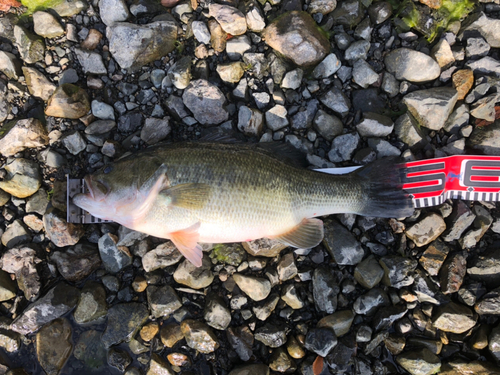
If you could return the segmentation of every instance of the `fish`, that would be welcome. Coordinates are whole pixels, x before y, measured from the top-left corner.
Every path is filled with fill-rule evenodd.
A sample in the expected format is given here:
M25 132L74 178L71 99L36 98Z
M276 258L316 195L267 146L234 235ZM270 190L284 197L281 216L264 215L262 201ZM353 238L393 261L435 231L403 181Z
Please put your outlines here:
M128 228L157 237L171 240L180 252L197 267L201 266L203 253L200 243L230 243L250 241L266 237L296 248L313 248L323 240L324 232L323 222L318 217L334 214L347 213L374 217L399 218L411 216L414 209L410 196L401 189L405 166L396 160L381 159L345 175L331 175L300 167L294 157L281 157L276 150L261 143L249 144L202 142L181 142L150 147L106 165L97 171L84 177L89 192L73 196L73 203L98 218L114 221Z

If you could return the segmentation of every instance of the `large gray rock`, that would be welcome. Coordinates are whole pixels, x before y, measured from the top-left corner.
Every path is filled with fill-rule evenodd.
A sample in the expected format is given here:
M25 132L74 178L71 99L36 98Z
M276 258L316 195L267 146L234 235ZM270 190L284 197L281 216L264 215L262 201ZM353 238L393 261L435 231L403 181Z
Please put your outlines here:
M285 13L277 18L268 26L264 29L263 34L265 41L269 46L290 60L295 64L302 67L312 66L317 64L326 57L330 50L330 44L328 40L320 30L316 23L308 13L300 11L293 11Z
M33 148L47 145L49 141L46 128L43 125L38 119L30 118L11 122L4 124L0 133L0 152L6 157L15 155L15 154L28 148Z
M416 83L429 81L438 78L441 72L441 70L437 62L430 57L421 52L405 48L400 48L394 50L387 54L384 61L387 69L389 72L395 75L396 79L401 80L405 80Z
M335 220L327 220L324 225L324 237L323 242L335 262L340 265L356 265L363 259L364 251L361 245L351 233L351 232Z
M41 187L41 177L38 163L27 159L18 158L12 161L4 167L4 168L7 173L5 178L0 183L0 189L18 198L25 198L34 194Z
M406 232L407 237L413 241L418 247L424 246L430 243L439 237L446 229L446 225L442 217L436 213L432 213L421 220L408 229Z
M43 39L31 33L24 28L20 26L16 25L14 28L14 34L17 46L21 59L28 64L33 64L39 61L44 59L45 49L45 44Z
M469 16L463 24L460 32L458 36L459 39L466 39L470 36L474 35L474 32L478 32L485 38L489 45L493 48L500 48L500 20L488 17L483 12L479 12Z
M475 127L467 141L467 145L472 148L481 152L488 155L498 155L500 152L500 145L498 141L500 134L500 120L496 120L494 123L487 126L481 127Z
M185 106L189 108L193 114L195 118L200 124L209 126L219 124L227 120L229 115L224 106L225 102L225 96L217 86L203 79L199 79L191 82L184 91L182 98Z
M99 0L99 11L102 22L107 26L110 26L117 22L126 21L130 15L130 13L126 3L124 0Z
M139 25L122 22L115 23L107 28L106 34L109 41L109 51L122 69L126 69L131 72L139 69L143 66L149 63L159 59L172 51L175 47L175 43L177 39L177 26L174 20L170 21L157 21L144 25Z
M69 282L77 282L83 280L101 265L101 261L97 247L95 245L85 244L78 244L73 247L66 249L63 251L54 251L50 257L50 260L55 263L60 274Z
M439 306L433 316L433 326L445 332L450 332L458 334L464 333L473 327L476 323L477 317L469 307L453 302L451 302L443 306Z

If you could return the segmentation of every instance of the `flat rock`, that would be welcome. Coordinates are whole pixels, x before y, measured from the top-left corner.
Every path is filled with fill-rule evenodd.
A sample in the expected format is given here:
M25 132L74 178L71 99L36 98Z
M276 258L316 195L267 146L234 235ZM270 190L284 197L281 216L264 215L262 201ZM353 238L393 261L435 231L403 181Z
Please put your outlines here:
M18 158L13 160L2 168L8 173L0 183L0 189L1 189L15 197L20 198L25 198L30 196L37 192L41 185L41 178L38 163L27 159Z
M99 239L98 244L100 257L101 257L104 266L110 273L117 273L124 268L128 266L132 263L132 256L129 251L127 247L123 246L117 246L117 241L116 237L112 236L111 234L107 233Z
M125 21L129 18L130 14L127 4L124 0L103 0L99 2L99 13L102 21L106 26L110 26L117 22Z
M23 67L22 69L30 94L43 100L47 101L51 96L57 87L54 84L46 78L44 74L37 69L29 67Z
M231 322L231 313L229 309L224 302L220 297L215 296L208 299L208 301L205 306L204 313L204 318L207 324L213 328L220 330L226 330L229 326Z
M335 262L340 265L356 265L363 259L364 251L361 245L351 233L350 231L336 221L334 220L326 220L324 227L324 237L323 242Z
M36 34L46 38L55 38L63 35L65 31L57 19L51 14L47 12L39 11L35 11L33 15L34 30Z
M384 275L384 271L373 255L371 255L365 259L357 265L354 271L354 277L358 283L366 289L370 289L376 286L382 279Z
M412 350L399 355L396 357L396 361L407 371L412 375L431 375L439 372L441 366L441 362L438 356L434 355L428 348L421 348L423 349Z
M76 282L81 281L87 277L101 265L101 260L99 256L98 248L94 245L88 244L78 244L63 251L56 251L51 254L50 260L55 263L60 274L69 282Z
M49 207L43 217L44 226L48 237L56 246L61 247L75 245L85 233L83 226L79 224L69 223L66 220L66 215L60 211L53 207Z
M24 294L26 299L30 301L34 301L38 298L41 286L40 279L36 266L42 261L36 254L36 250L28 246L23 246L7 250L2 256L1 261L2 268L4 271L15 275L18 286ZM7 281L6 286L10 285Z
M30 148L42 147L48 144L48 137L46 129L38 119L30 118L31 119L26 119L9 122L2 127L2 134L0 134L0 147L1 153L5 156L12 156L21 151Z
M108 318L108 322L105 330L102 336L102 341L105 347L129 341L133 338L142 325L145 323L149 316L148 310L145 305L141 303L132 302L130 303L120 303L109 308L107 316Z
M183 257L182 255L171 241L167 241L167 242L158 246L154 249L146 253L142 258L142 264L145 271L149 272L170 266L179 262Z
M446 227L445 222L441 216L435 213L432 213L421 220L416 224L409 228L406 232L407 237L413 241L418 247L424 246L430 243L435 240L445 231Z
M432 322L434 327L443 331L459 334L466 332L473 327L476 323L477 316L475 316L472 310L463 305L451 302L443 306L439 306L434 314Z
M500 315L500 287L489 292L482 297L481 300L476 303L474 307L475 311L480 315L488 314L491 315Z
M165 139L169 135L171 131L171 127L169 121L170 117L167 116L162 118L148 118L146 119L140 135L141 139L149 145L155 144Z
M401 80L405 80L416 83L430 81L439 77L441 70L437 62L429 56L417 51L406 48L400 48L394 50L387 54L384 60L387 70L391 73L395 75L396 79Z
M460 239L464 231L473 223L476 216L465 202L461 200L457 200L454 205L451 215L447 217L448 229L444 233L442 237L443 241L449 242Z
M259 328L255 332L255 340L259 341L265 345L271 348L278 348L286 343L287 339L286 333L283 327L281 327L268 323L265 324L265 325Z
M440 277L440 281L441 289L444 294L448 294L458 292L463 282L466 273L467 263L467 258L465 253L460 252L453 254L449 255L441 268L439 275Z
M196 119L200 124L208 126L219 124L227 120L229 115L224 106L225 102L225 97L218 87L203 79L199 79L191 82L184 91L182 98L185 106L190 109Z
M368 112L364 113L362 121L355 126L359 134L363 137L384 137L392 133L394 127L394 123L389 117L381 115L376 113Z
M19 52L21 59L28 64L33 64L44 59L45 49L45 44L42 38L38 36L31 33L21 26L15 25L14 28L14 32L15 42Z
M108 309L106 299L106 292L102 284L92 281L87 281L81 292L80 299L74 312L74 318L77 324L85 324L96 321L106 316Z
M258 301L264 300L269 294L271 290L271 284L269 280L250 276L243 275L237 273L233 274L233 278L239 288L253 300Z
M22 74L22 62L16 58L16 56L10 52L0 51L0 70L10 79L18 79Z
M181 329L184 336L186 340L187 345L192 348L202 353L210 353L215 351L219 346L217 338L209 326L201 322L190 319L187 319L181 323Z
M268 366L264 364L253 364L249 365L246 365L238 367L233 370L228 374L231 375L251 375L255 374L264 375L268 375L270 374L270 370Z
M139 25L123 22L117 22L107 28L106 35L109 41L109 50L113 57L122 68L132 72L153 61L157 60L171 52L175 47L175 42L177 39L177 26L174 20L158 21L143 25Z
M6 226L5 232L1 236L1 240L2 244L8 248L10 248L23 243L30 242L32 238L31 234L30 234L29 230L21 220L17 219L10 224Z
M146 290L147 294L148 304L152 313L155 318L167 317L180 308L182 305L181 301L177 294L171 286L167 285L161 286L149 285Z
M440 269L448 254L450 250L448 246L442 241L438 239L430 244L419 259L420 265L428 272L430 276L437 276Z
M15 297L16 295L17 288L16 287L16 283L13 281L8 273L4 271L0 271L0 300L1 302L9 300Z
M337 338L334 331L332 329L325 327L319 327L317 328L313 328L308 331L305 339L304 346L306 349L311 351L322 357L326 357L331 350L337 345Z
M73 119L77 119L85 115L90 111L90 104L88 95L84 89L69 83L65 83L57 87L56 89L48 101L45 110L45 114L48 116Z
M308 13L300 11L291 11L280 16L264 29L263 34L266 44L287 58L300 67L304 67L316 65L324 59L331 49L327 38L319 30L317 25L313 19Z
M399 288L410 285L414 282L413 273L419 263L414 259L393 255L382 257L379 261L379 263L384 270L384 276L382 280L384 284L395 288Z
M83 70L87 74L93 74L98 75L107 74L107 70L103 62L102 57L99 53L90 51L85 49L75 48L75 53L81 66Z
M197 267L190 262L190 261L186 259L181 263L179 265L173 275L174 279L177 283L182 284L194 289L200 289L204 288L208 286L213 282L214 276L211 270L212 265L211 261L209 257L205 255L202 260L202 264L201 267Z
M47 292L47 294L28 306L11 324L11 329L21 334L26 335L37 331L46 324L62 316L71 310L76 306L81 292L76 288L64 283L59 283Z
M327 327L332 328L338 338L348 333L353 322L355 314L350 310L342 310L326 316L318 322L317 327Z
M216 3L211 3L209 6L209 16L215 18L225 32L232 35L238 36L246 33L247 29L247 25L246 21L245 16L241 11L236 8L229 5L218 4Z
M320 266L314 270L312 279L313 293L313 297L316 308L319 311L331 314L337 309L337 295L341 291L333 273L329 267L322 267Z
M486 16L484 12L480 12L470 15L462 25L462 27L458 36L459 39L466 39L475 34L473 32L478 32L485 38L489 45L493 48L500 48L500 20L492 18Z
M53 321L44 326L36 335L36 352L38 361L45 372L49 375L57 375L65 364L72 352L73 347L71 338L72 334L72 330L71 325L67 319L61 318Z

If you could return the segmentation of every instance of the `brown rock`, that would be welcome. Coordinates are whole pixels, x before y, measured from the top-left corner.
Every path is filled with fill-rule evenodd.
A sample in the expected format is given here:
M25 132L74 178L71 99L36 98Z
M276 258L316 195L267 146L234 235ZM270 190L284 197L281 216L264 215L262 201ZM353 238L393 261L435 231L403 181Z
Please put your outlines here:
M150 322L141 328L140 332L139 332L142 339L143 340L147 342L151 341L159 331L158 323L154 322Z
M287 246L275 240L270 239L266 238L262 238L253 241L243 242L242 245L245 250L251 255L253 256L274 257L278 255L281 251L287 247Z
M72 351L72 346L71 339L72 331L70 323L65 318L60 318L44 326L36 335L36 341L37 357L40 364L48 375L57 375L60 371L69 357Z
M97 47L103 36L98 30L94 29L90 29L88 34L85 40L81 43L81 47L88 50L93 50Z
M188 356L182 353L171 353L167 355L168 362L169 361L173 366L177 366L180 367L189 365L191 362Z
M202 353L210 353L215 351L219 346L217 338L210 327L203 323L192 319L187 319L181 323L181 329L187 342L188 346Z
M32 95L46 101L51 97L57 86L50 81L38 70L34 68L28 67L23 67L22 70L25 78L26 84L31 95Z
M47 235L54 244L59 247L69 246L74 245L78 242L85 232L83 226L78 224L68 223L66 220L65 215L54 208L50 206L43 217L43 221Z
M472 328L476 323L477 317L470 308L463 305L452 302L448 303L448 304L439 306L433 318L433 322L432 323L434 327L442 331L460 334L465 332Z
M222 53L226 47L227 35L218 22L214 19L210 19L208 22L208 25L211 36L210 43L216 54Z
M162 342L167 348L171 348L178 342L183 339L184 339L184 335L179 324L173 323L163 325L160 332L160 337Z
M439 273L440 277L441 289L444 294L448 294L458 292L463 282L464 277L466 273L467 267L467 262L465 253L459 252L461 253L456 253L448 257L444 263Z
M437 9L441 8L442 4L442 0L419 0L419 2L433 9Z
M48 101L45 113L48 116L73 119L77 119L87 114L90 109L90 104L88 95L85 90L73 84L65 83L58 87Z
M452 76L453 87L457 90L458 94L458 100L463 100L472 87L474 82L474 76L472 70L466 69L462 69L455 72Z
M46 129L38 119L32 118L28 119L24 119L7 123L0 129L0 152L7 157L12 156L21 151L27 148L33 148L47 145L49 141Z
M440 269L449 251L449 247L445 243L438 239L430 244L419 259L420 265L432 276L437 276Z

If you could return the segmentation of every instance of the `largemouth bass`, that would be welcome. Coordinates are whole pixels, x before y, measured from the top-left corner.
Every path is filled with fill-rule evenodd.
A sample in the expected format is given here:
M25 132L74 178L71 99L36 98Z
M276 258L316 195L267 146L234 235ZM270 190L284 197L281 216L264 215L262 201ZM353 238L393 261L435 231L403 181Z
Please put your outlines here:
M392 161L380 160L346 175L331 175L300 168L278 158L272 153L263 149L258 145L207 143L194 143L180 143L149 148L105 166L99 171L84 177L90 192L73 197L74 203L96 217L114 221L128 228L161 238L170 239L184 256L197 266L201 266L202 250L198 243L217 243L250 241L264 237L276 239L284 244L299 248L312 248L323 240L323 222L315 217L338 213L349 213L377 217L407 217L413 213L412 199L401 189L401 166Z

